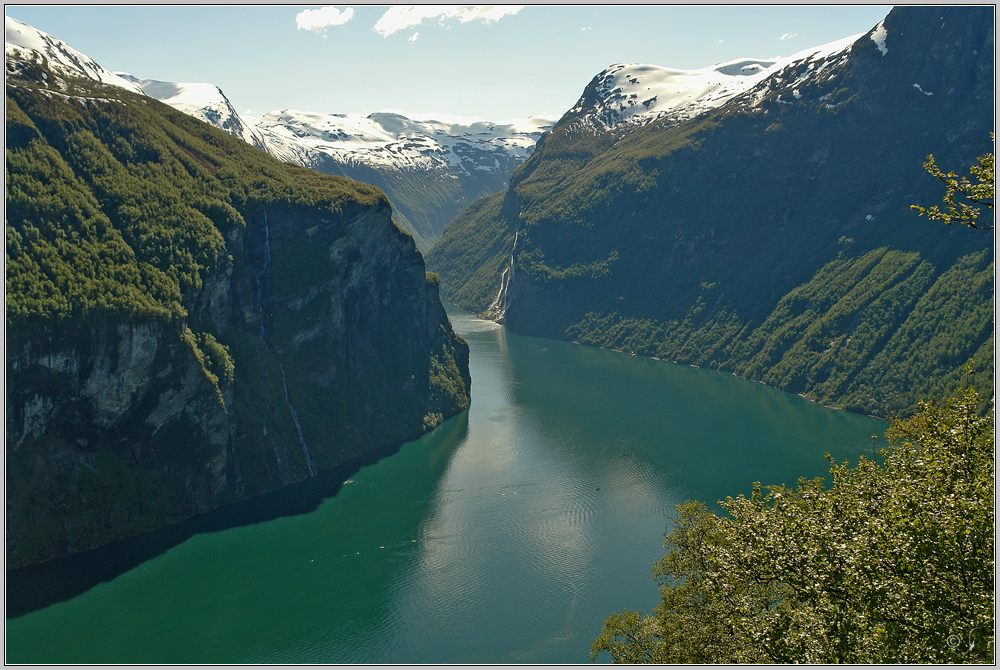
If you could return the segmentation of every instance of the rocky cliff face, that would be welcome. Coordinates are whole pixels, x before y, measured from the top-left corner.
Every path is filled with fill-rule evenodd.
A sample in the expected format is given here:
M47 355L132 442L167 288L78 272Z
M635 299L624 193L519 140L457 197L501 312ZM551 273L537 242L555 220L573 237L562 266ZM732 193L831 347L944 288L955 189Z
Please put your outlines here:
M15 567L97 546L118 538L147 531L232 500L229 479L233 446L230 421L232 390L220 397L178 324L110 322L66 328L35 322L8 330L7 465L7 533L8 567Z
M356 456L411 439L469 406L468 347L452 330L439 299L436 277L427 274L414 242L392 222L389 201L375 189L279 164L231 137L140 96L55 76L37 61L8 69L8 146L7 481L7 568L16 568L92 548L299 481ZM180 297L173 307L159 295Z

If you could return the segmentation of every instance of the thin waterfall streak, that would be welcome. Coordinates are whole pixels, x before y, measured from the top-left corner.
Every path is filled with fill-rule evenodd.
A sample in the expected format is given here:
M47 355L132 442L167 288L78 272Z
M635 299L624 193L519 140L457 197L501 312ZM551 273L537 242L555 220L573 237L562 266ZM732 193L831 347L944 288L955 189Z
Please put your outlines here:
M278 364L281 371L285 397L286 403L289 409L295 425L300 443L302 447L311 476L315 476L317 472L311 457L297 413L294 407L291 403L284 371L283 366L279 359Z
M263 288L262 277L270 270L271 260L271 252L269 226L265 208L263 212L265 227L265 252L263 268L256 274L257 291L256 296L257 307L260 318L260 339L265 348L268 346L265 337L265 321L262 302L262 292ZM282 378L285 401L292 417L311 477L315 476L317 471L304 437L304 433L297 413L290 399L285 372L282 364L275 353L275 358L278 363ZM275 452L279 464L282 460L276 449Z
M271 263L271 253L269 229L269 225L265 209L263 212L265 227L265 254L263 268L256 274L257 292L257 305L261 320L260 325L260 338L262 342L266 344L265 337L264 315L262 305L262 293L263 287L261 279L264 274L268 271Z

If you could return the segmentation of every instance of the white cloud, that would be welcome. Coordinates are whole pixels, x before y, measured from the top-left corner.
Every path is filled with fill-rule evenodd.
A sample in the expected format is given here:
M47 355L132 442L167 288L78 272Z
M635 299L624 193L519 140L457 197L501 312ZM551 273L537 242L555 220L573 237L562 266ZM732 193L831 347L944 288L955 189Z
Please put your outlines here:
M496 22L505 15L517 14L524 6L463 6L420 5L416 6L391 6L373 26L374 31L384 36L388 36L398 31L418 26L425 21L443 23L450 20L456 20L461 23L480 21L488 23Z
M413 43L417 40L419 36L419 32L414 32L412 36L408 39L408 43Z
M354 8L348 7L342 10L331 5L313 10L304 10L296 16L296 22L298 29L303 29L313 31L325 36L327 27L345 24L354 16Z
M797 36L799 34L797 33L785 33L778 39L783 41L786 40L791 39Z

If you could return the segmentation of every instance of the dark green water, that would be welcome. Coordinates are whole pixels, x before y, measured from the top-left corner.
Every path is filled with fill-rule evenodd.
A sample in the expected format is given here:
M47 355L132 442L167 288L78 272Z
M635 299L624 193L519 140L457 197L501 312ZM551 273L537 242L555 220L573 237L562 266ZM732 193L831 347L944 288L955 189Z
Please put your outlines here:
M753 482L778 483L827 474L826 451L840 460L871 453L871 434L883 435L886 424L865 417L827 410L800 398L728 375L569 344L512 335L499 326L451 309L452 324L471 343L473 407L425 437L323 489L317 482L268 499L268 507L308 510L297 514L264 514L230 522L223 515L200 520L181 540L146 538L148 557L130 546L64 565L82 566L117 560L113 551L139 553L132 568L73 597L7 621L7 663L584 663L604 617L625 607L650 611L658 597L648 570L662 554L662 534L675 504L691 498L709 501L750 491Z

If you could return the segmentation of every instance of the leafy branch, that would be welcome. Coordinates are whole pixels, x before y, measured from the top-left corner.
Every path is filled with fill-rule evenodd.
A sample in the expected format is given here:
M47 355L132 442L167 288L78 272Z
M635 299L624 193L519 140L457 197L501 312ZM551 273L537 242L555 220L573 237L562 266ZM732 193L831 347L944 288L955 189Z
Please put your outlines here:
M943 202L948 211L942 211L937 205L927 208L916 205L909 206L931 220L941 220L947 225L960 223L974 229L987 230L994 228L994 222L985 220L981 217L982 207L986 207L992 212L994 208L994 153L989 153L977 158L977 165L970 167L970 172L975 182L966 177L960 178L953 172L944 173L937 165L933 155L929 155L923 167L946 186L946 191ZM991 141L995 138L991 132Z

